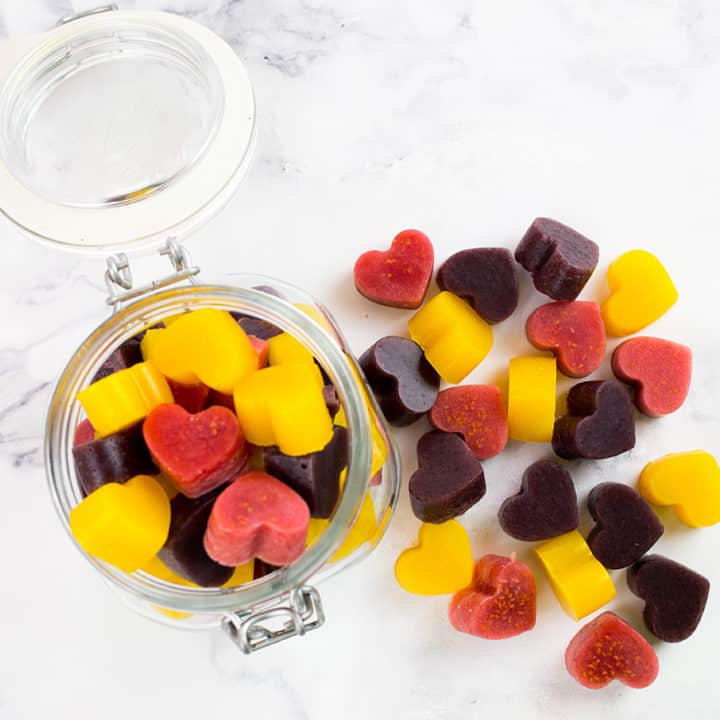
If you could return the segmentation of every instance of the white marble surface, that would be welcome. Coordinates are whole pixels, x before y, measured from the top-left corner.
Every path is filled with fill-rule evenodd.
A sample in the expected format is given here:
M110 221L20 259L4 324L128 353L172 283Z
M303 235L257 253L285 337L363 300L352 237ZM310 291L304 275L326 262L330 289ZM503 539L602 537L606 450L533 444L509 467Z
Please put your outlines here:
M424 229L435 243L439 260L463 246L515 244L534 215L558 216L602 245L601 267L583 296L602 300L605 292L603 267L630 246L651 249L670 267L682 299L650 332L691 344L697 360L692 394L683 410L663 420L640 422L638 447L625 458L582 466L575 476L581 498L601 478L632 483L645 462L664 453L700 447L720 454L720 399L718 298L720 154L720 6L711 0L638 0L634 3L555 0L409 2L329 0L150 0L119 4L182 11L222 33L246 62L256 88L261 129L256 160L242 190L227 209L188 243L202 267L272 274L310 289L336 312L357 352L383 333L402 332L408 313L374 306L356 295L349 280L353 258L366 248L386 246L395 231L412 225ZM520 718L667 718L679 713L699 720L718 716L717 648L720 627L716 588L698 633L682 645L657 645L662 670L655 685L641 693L616 685L596 694L576 686L563 669L563 650L578 626L562 613L539 572L539 621L534 633L496 644L456 634L445 621L446 599L408 596L392 581L393 558L414 539L417 526L404 497L387 538L369 561L322 587L329 621L321 631L250 658L241 657L219 633L187 634L151 623L129 612L109 593L63 535L47 496L40 450L43 418L54 379L77 344L103 316L102 262L38 248L5 222L0 225L0 469L4 490L0 513L3 588L0 592L0 719L47 718L261 717L317 720L375 718L423 720L490 716ZM522 468L549 448L516 445L486 465L489 493L464 519L477 554L518 549L499 529L494 516L501 499L516 490ZM656 548L720 582L719 528L691 531L663 512L668 530ZM60 15L94 4L55 0L1 0L0 31L3 35L46 29ZM472 379L496 379L510 354L528 351L520 326L531 308L543 301L524 278L519 313L498 328L494 350ZM618 598L609 606L640 626L640 606L617 573ZM401 433L407 452L424 427ZM525 546L519 552L537 569Z

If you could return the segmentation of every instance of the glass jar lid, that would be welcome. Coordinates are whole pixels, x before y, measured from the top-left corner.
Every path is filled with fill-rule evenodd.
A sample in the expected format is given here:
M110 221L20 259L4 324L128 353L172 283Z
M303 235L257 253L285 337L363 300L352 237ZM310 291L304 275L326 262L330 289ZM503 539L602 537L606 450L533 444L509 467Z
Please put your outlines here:
M109 11L78 18L43 34L20 38L0 47L0 210L16 224L36 238L67 248L108 251L152 244L186 234L216 211L235 191L249 162L254 140L255 108L251 84L241 61L224 41L205 27L183 17L161 12Z

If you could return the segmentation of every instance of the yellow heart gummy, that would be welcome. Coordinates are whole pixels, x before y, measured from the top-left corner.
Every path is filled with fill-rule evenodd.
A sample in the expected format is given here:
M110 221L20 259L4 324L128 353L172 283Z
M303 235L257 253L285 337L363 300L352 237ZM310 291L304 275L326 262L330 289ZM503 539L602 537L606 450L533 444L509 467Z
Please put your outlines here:
M228 312L208 308L204 308L176 316L167 329L150 329L140 344L144 359L151 362L167 377L180 384L192 384L200 382L221 393L230 395L241 380L258 369L258 356L244 331Z
M71 531L77 542L86 552L128 573L136 571L150 561L163 546L168 536L171 516L170 501L161 485L151 476L138 475L124 484L108 483L102 486L86 497L70 512L69 521Z
M578 620L593 612L607 603L615 596L616 590L607 569L594 557L584 538L577 529L544 542L535 548L535 553L542 564L557 598L564 609L573 617Z
M666 269L656 257L647 251L639 250L632 250L618 257L608 268L607 279L611 295L601 307L605 327L609 335L621 337L638 332L662 316L678 300L678 293Z
M669 454L646 465L640 476L639 485L640 494L651 503L663 506L671 506L680 520L690 527L707 527L720 522L720 467L713 455L701 450Z
M409 333L412 340L422 347L428 361L445 381L451 383L459 383L482 361L491 349L493 341L493 328L481 318L466 301L447 291L443 291L426 303L408 322Z
M419 532L417 545L402 552L398 557L395 564L395 577L402 588L411 593L422 595L433 595L450 594L468 585L472 581L473 567L473 557L469 538L463 526L457 520L450 520L441 524L422 523Z
M531 442L546 442L551 440L555 421L557 372L555 358L527 356L510 359L508 375L508 426L509 436L515 440Z

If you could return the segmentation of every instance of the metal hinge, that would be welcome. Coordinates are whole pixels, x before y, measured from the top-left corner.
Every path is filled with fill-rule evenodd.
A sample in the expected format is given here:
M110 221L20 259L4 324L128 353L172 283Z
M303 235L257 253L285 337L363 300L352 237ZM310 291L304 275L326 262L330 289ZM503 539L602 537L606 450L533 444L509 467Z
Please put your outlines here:
M175 271L167 276L133 289L133 284L129 261L127 254L121 253L108 257L106 262L107 268L105 275L106 286L108 291L107 304L115 308L124 303L156 290L187 280L194 284L195 276L201 271L198 267L192 265L189 255L183 246L178 243L173 239L169 239L160 251L160 255L167 255Z
M246 613L231 613L224 616L222 622L222 628L243 653L249 654L292 637L301 636L323 625L326 620L319 595L315 587L303 586L292 591L287 597L288 605L281 605L258 611L250 611Z
M64 16L59 19L57 23L58 28L70 22L86 17L112 11L118 11L118 6L115 2L77 13Z

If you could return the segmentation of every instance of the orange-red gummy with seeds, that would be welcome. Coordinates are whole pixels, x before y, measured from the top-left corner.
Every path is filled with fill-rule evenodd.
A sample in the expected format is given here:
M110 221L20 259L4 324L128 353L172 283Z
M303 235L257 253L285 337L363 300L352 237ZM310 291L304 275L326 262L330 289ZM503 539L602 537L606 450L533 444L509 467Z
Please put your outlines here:
M656 679L658 672L658 659L654 650L644 637L618 616L610 612L605 612L581 628L568 645L565 656L566 667L569 673L582 685L590 689L601 689L616 679L632 688L643 688L648 686Z
M430 421L436 428L449 432L459 433L478 459L484 460L496 456L505 448L508 438L508 427L507 414L500 389L492 385L464 385L446 389L440 392L430 414Z

